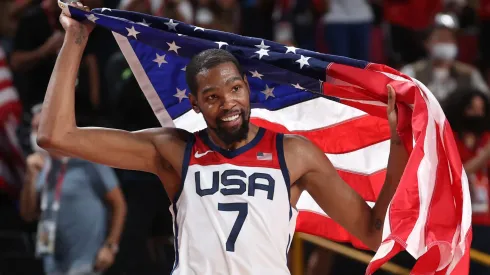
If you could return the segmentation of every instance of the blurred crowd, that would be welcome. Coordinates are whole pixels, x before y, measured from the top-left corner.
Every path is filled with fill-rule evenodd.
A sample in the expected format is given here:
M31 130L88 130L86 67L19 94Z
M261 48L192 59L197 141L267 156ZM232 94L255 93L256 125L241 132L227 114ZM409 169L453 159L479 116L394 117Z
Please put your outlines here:
M56 0L0 0L0 274L139 274L169 274L173 264L172 221L168 208L170 203L158 178L146 173L115 169L81 160L51 155L39 148L35 142L40 110L58 52L65 37L58 19L60 11ZM428 87L443 107L450 123L470 182L473 210L473 248L490 254L490 218L488 178L490 155L489 84L490 78L490 0L84 0L84 4L92 8L103 7L133 11L171 18L198 26L262 38L301 48L389 65L418 80ZM133 131L159 125L110 31L97 27L91 35L83 58L76 85L76 117L78 125L104 126ZM346 274L348 267L339 264L330 252L311 247L308 251L307 274ZM490 274L490 268L472 263L470 274Z

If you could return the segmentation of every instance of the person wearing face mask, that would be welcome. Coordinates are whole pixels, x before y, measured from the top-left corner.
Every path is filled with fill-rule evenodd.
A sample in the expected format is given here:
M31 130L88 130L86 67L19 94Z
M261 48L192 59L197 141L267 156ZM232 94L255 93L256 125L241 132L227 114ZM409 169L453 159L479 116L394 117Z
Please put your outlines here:
M473 89L464 89L456 91L448 97L443 103L443 108L455 136L455 141L469 181L473 215L472 220L473 235L472 248L486 253L490 253L490 196L489 179L490 157L490 105L488 97L483 92ZM470 273L476 275L490 274L490 268L486 266L482 266L472 261L470 267Z
M439 101L442 101L457 89L474 88L490 95L489 89L478 70L474 66L457 61L458 51L456 32L458 28L458 24L454 16L447 14L437 14L434 25L426 41L426 46L429 57L420 61L405 66L401 71L407 75L417 79L427 86Z
M118 250L118 246L126 214L126 205L115 174L111 168L83 160L55 155L39 147L36 141L42 106L36 104L33 109L31 145L34 152L27 157L27 171L20 197L20 215L27 222L38 220L38 226L36 242L36 256L42 259L44 267L45 274L50 275L91 275L100 274L112 265Z

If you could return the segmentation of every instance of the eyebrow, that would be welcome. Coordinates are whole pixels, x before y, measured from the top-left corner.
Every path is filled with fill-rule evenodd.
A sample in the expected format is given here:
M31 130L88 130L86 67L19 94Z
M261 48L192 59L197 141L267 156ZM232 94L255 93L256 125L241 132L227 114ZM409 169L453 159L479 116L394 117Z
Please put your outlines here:
M230 78L225 81L225 85L227 85L235 81L239 80L243 80L243 78L239 76L235 76ZM206 87L208 88L203 89L201 93L204 94L205 94L212 91L216 89L215 85L210 87Z
M226 80L225 85L227 85L237 80L242 80L244 79L240 76L235 76L233 77L232 77Z

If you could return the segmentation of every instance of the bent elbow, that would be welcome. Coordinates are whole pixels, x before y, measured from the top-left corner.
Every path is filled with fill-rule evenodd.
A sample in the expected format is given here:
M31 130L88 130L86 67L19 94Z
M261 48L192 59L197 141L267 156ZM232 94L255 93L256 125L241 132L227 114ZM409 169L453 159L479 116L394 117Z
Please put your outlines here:
M60 139L61 141L61 138L57 138L49 135L41 134L40 132L37 137L36 142L38 146L47 151L49 151L55 149L60 149L61 144Z

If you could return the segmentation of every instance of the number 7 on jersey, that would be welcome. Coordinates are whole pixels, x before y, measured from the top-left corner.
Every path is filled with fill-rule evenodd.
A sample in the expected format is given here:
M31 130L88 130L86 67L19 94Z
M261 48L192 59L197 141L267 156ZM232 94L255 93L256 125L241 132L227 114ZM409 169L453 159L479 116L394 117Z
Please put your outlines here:
M238 212L238 215L233 226L226 242L226 251L233 252L235 251L235 243L240 232L243 226L245 220L248 214L248 203L218 203L218 210L221 211L234 212Z

